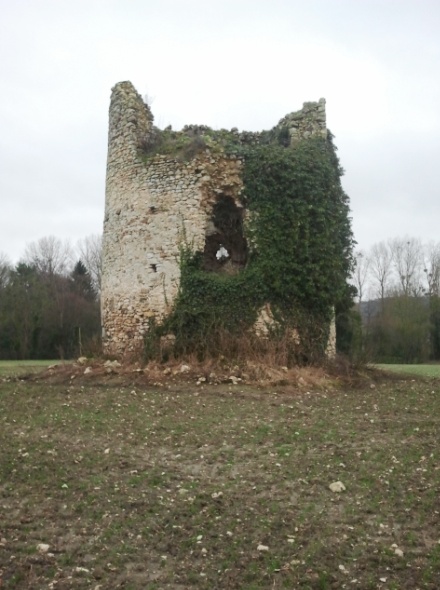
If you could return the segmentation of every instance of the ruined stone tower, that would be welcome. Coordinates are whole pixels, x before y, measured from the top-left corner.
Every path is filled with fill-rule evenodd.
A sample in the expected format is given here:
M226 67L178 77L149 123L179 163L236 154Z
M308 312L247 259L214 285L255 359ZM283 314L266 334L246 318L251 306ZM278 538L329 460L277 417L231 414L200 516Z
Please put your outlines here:
M204 254L205 269L212 271L225 271L221 259L221 247L227 251L229 272L238 272L246 263L246 240L238 231L226 233L216 220L217 211L222 210L239 226L247 214L240 199L243 186L241 173L243 162L239 155L229 154L210 145L208 137L198 146L200 127L187 127L186 135L173 132L174 145L183 144L184 157L153 151L157 133L150 110L130 82L122 82L113 87L110 108L105 213L103 243L102 310L104 345L105 353L120 356L138 351L153 318L158 323L170 310L179 288L179 253L183 243ZM305 103L301 111L286 116L277 126L288 130L288 142L294 142L312 135L326 137L325 102L322 98L318 103ZM238 141L259 143L262 134L232 131ZM194 138L189 146L184 141L189 132ZM150 155L145 157L146 147Z

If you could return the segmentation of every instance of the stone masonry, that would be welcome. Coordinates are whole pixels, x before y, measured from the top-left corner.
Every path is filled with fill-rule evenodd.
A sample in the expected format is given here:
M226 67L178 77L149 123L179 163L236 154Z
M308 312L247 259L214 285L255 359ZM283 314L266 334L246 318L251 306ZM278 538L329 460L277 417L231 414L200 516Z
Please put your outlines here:
M103 241L102 313L104 350L106 354L120 357L138 352L142 345L142 340L153 320L159 322L170 310L179 288L179 256L181 247L185 245L196 251L206 251L207 237L215 232L212 222L213 209L221 198L245 217L240 198L243 186L241 175L242 162L239 156L206 147L188 160L160 154L145 158L141 148L155 133L152 113L130 82L122 82L113 87L110 106L105 214ZM301 111L286 116L278 125L288 130L290 142L317 134L326 137L325 99L315 103L305 103ZM244 142L259 142L262 134L233 131Z

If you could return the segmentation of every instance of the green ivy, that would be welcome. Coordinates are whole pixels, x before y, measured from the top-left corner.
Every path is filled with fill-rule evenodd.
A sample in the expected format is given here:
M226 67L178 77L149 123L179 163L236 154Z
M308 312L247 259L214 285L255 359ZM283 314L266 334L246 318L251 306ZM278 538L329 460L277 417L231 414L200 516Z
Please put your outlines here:
M180 291L173 312L163 326L164 331L171 330L176 336L176 344L181 351L195 350L202 352L208 349L209 341L221 331L239 333L250 328L256 320L258 311L265 303L269 303L281 333L294 327L299 335L306 360L324 352L328 334L328 329L335 305L346 296L348 279L352 266L353 239L350 222L348 198L342 188L340 180L342 173L330 133L327 140L315 137L287 147L285 134L279 133L268 142L250 146L241 146L241 154L244 158L244 190L243 201L250 214L245 231L249 249L248 263L242 272L233 276L208 272L202 270L202 252L192 253L188 247L182 250Z

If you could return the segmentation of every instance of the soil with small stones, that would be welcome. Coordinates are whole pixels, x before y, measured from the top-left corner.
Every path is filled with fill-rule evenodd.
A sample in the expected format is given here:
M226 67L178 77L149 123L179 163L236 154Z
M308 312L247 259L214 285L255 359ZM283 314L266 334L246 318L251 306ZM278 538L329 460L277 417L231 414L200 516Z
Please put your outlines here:
M272 383L249 384L253 375L217 371L183 370L178 365L164 376L164 369L111 371L97 365L85 375L85 367L77 365L48 372L44 379L4 380L0 384L0 589L165 589L214 588L237 589L440 589L440 457L438 446L440 420L440 382L433 380L367 380L355 387L340 386L330 374L279 372ZM331 492L330 484L341 481L346 491Z

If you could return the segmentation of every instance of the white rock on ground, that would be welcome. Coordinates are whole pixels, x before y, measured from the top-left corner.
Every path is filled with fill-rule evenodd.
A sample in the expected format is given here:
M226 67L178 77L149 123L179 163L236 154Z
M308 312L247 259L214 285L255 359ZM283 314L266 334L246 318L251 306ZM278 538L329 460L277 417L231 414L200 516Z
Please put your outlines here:
M39 543L37 546L37 550L41 553L48 553L50 546L47 544L43 543Z
M104 363L104 367L109 368L117 368L121 367L121 363L119 361L115 360L111 361L112 360L108 360Z
M329 488L332 492L339 493L346 490L346 489L345 485L340 481L336 481L338 482L334 482L329 485Z

